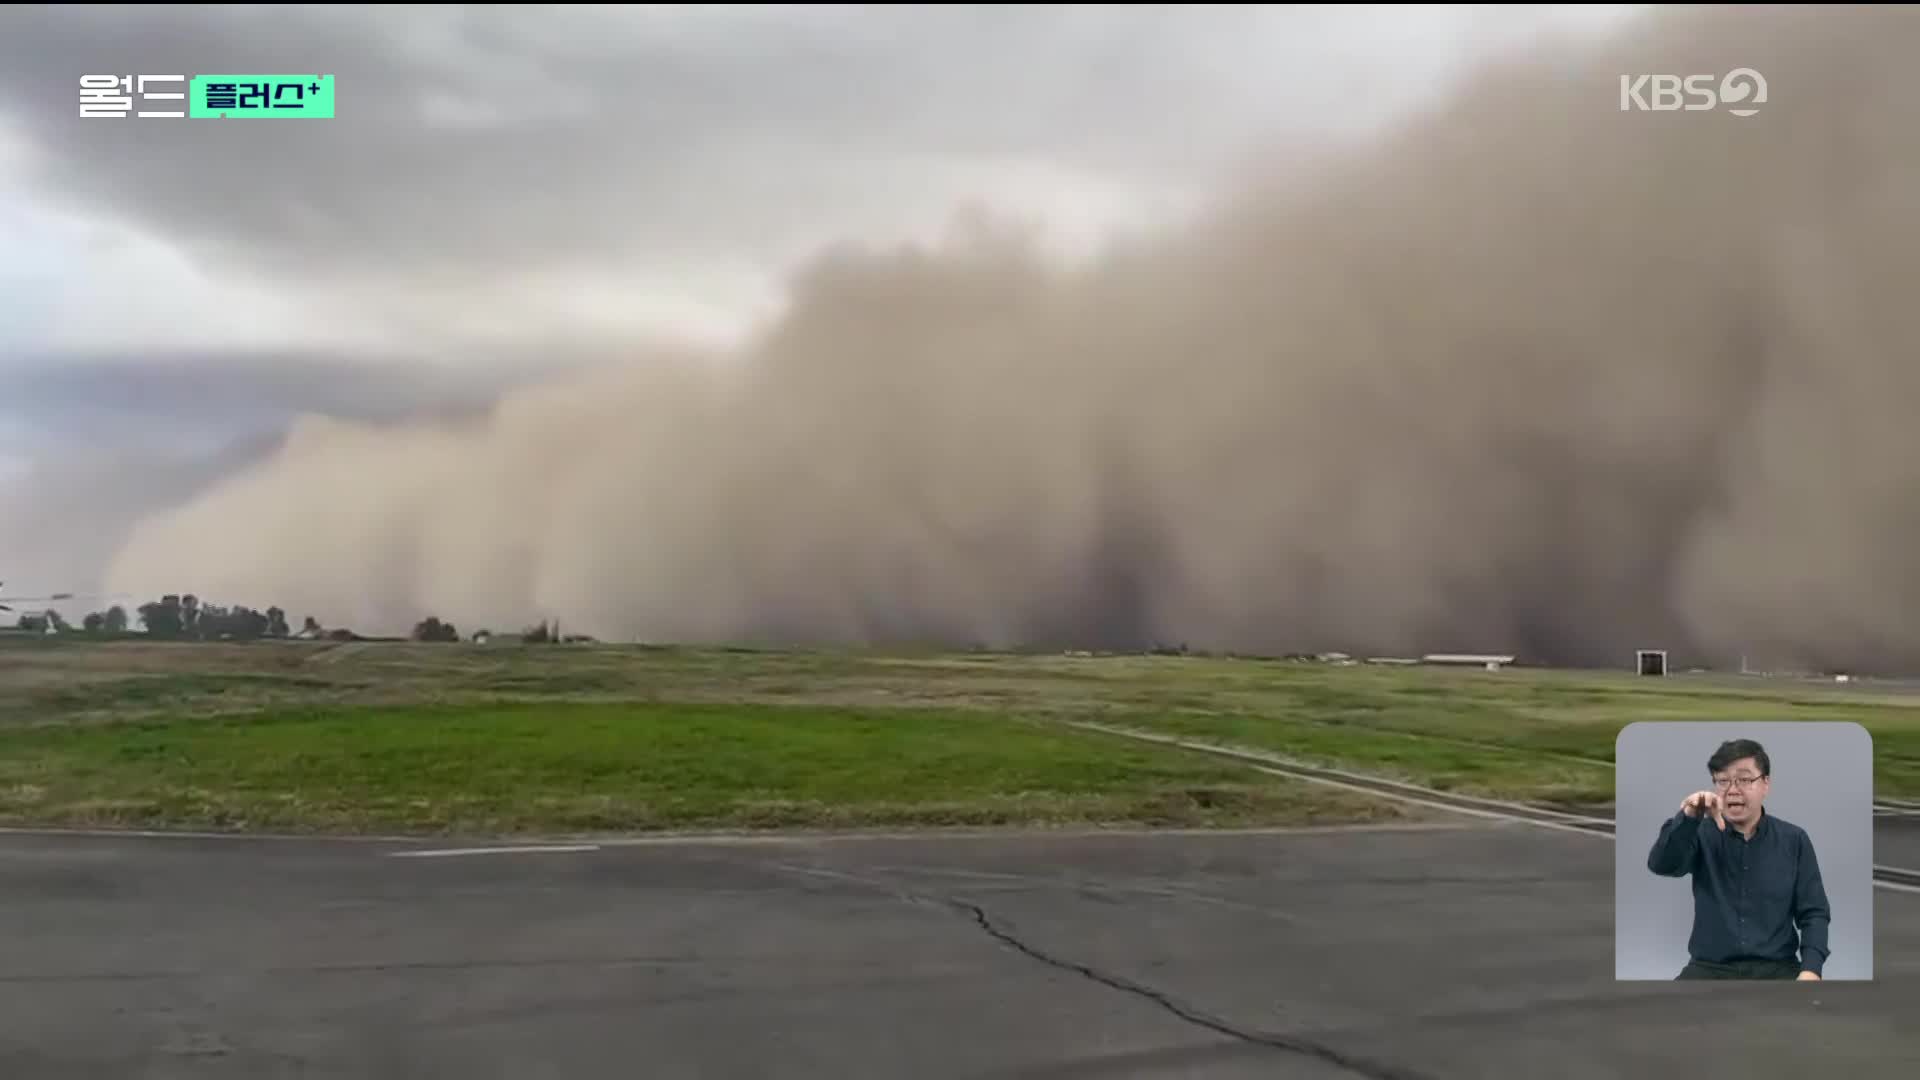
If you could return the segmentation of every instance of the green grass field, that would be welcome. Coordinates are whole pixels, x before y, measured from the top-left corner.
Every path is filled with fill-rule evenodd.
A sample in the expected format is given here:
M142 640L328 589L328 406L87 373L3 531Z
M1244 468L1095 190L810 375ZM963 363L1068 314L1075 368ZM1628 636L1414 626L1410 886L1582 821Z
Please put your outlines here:
M1184 657L928 656L625 647L271 643L204 645L15 639L0 641L0 822L369 831L575 832L713 828L1130 823L1215 826L1396 818L1408 811L1363 797L1272 777L1220 759L1068 728L1057 721L1086 719L1272 750L1296 758L1463 791L1551 804L1600 805L1612 800L1614 738L1628 722L1681 719L1858 721L1875 735L1877 794L1920 798L1920 695L1802 683L1680 676L1664 680L1560 672L1354 667Z
M982 713L771 706L556 703L278 711L258 717L29 730L10 734L0 766L0 820L340 830L615 831L705 827L972 826L1043 823L1126 822L1195 826L1396 817L1395 810L1356 796L1274 784L1234 764Z

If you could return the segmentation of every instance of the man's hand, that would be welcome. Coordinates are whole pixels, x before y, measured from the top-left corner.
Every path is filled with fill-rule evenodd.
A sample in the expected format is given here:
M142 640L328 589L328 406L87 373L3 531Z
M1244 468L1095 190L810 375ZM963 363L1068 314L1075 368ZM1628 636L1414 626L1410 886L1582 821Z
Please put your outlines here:
M1821 981L1822 976L1812 971L1802 971L1798 976L1796 981Z
M1725 832L1724 805L1720 797L1715 791L1698 791L1688 796L1683 802L1681 809L1688 817L1699 818L1705 813L1710 813L1719 829Z

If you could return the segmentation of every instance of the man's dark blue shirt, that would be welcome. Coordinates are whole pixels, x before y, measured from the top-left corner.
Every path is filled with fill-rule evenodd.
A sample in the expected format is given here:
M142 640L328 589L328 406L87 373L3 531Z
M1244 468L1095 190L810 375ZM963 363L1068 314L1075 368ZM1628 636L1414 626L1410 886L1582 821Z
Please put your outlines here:
M1721 964L1760 959L1800 964L1801 970L1820 974L1829 955L1830 908L1812 843L1806 831L1765 811L1750 841L1730 821L1723 833L1709 813L1691 819L1683 810L1664 823L1647 861L1651 872L1672 877L1692 876L1695 913L1688 951L1695 960Z

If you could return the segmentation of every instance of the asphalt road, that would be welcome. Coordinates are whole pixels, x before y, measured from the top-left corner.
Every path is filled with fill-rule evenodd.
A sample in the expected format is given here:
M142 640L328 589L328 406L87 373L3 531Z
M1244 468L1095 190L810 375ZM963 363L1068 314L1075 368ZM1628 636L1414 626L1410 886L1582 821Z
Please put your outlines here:
M417 856L428 845L369 842L0 835L0 1077L39 1078L722 1078L1589 1077L1660 1076L1731 1069L1744 1077L1916 1077L1920 1067L1920 895L1876 890L1876 981L1812 985L1616 983L1613 978L1611 840L1519 826L1468 822L1460 827L1249 834L860 838L653 842L570 851ZM1920 822L1881 822L1885 834L1912 852Z
M1895 818L1876 818L1875 826L1874 862L1880 864L1920 870L1920 814Z

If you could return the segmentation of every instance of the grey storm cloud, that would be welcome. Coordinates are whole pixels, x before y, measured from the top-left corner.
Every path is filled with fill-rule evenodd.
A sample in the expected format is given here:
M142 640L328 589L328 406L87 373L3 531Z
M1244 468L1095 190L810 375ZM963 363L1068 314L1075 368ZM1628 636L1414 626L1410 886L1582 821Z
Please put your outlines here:
M514 366L440 363L416 357L369 356L350 359L325 354L282 351L226 351L212 354L161 352L117 355L69 354L12 357L4 372L6 390L0 412L18 427L56 439L90 435L95 441L118 442L115 431L138 437L201 431L216 442L262 433L278 434L299 417L311 413L374 423L457 417L484 411L516 385L609 361L585 356L548 357L540 372Z
M1319 10L982 7L653 10L646 8L19 7L0 12L0 109L34 147L35 191L84 210L140 221L216 267L238 265L306 275L315 283L355 275L507 278L532 265L595 265L612 258L781 257L817 242L818 225L924 197L932 178L965 162L1031 161L1160 183L1218 166L1281 115L1306 130L1382 114L1440 71L1449 52L1426 40L1399 57L1366 50L1357 22ZM336 76L338 118L323 122L85 121L76 116L77 76L88 72L189 74L210 71L317 72ZM1464 20L1450 30L1456 46L1488 35L1484 21ZM1498 16L1503 27L1532 25L1523 9Z
M20 476L0 478L0 564L7 592L81 594L70 604L58 605L64 615L76 622L89 610L99 609L106 587L103 573L139 522L182 506L248 466L268 459L281 446L281 434L261 434L224 440L215 449L183 448L178 437L127 438L116 444L97 445L83 432L68 431L46 439L60 451L33 458Z
M0 576L42 582L47 592L102 588L101 574L140 521L184 504L245 468L267 459L280 447L289 427L305 416L321 415L379 428L429 421L457 422L486 414L504 395L559 372L586 372L610 359L589 352L550 352L537 372L504 357L493 363L450 364L390 357L345 358L292 352L234 351L215 354L164 353L14 356L0 372L0 457L20 459L17 474L0 475Z

